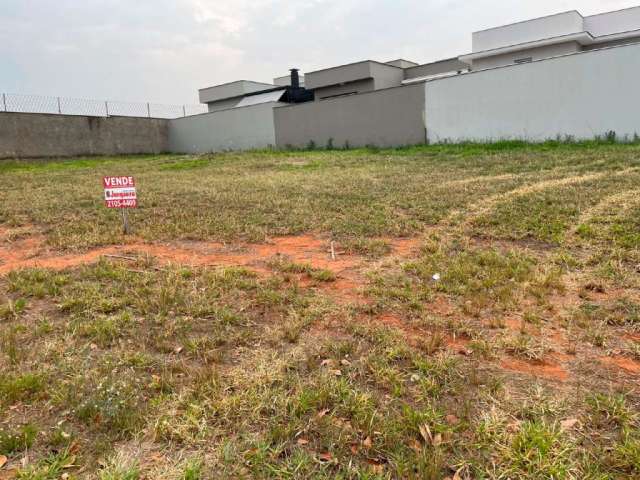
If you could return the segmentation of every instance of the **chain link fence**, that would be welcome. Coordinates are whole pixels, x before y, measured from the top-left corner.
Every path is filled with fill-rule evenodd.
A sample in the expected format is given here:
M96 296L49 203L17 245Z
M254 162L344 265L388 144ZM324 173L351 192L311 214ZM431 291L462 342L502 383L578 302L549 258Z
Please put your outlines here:
M101 117L116 116L159 118L171 119L204 113L208 112L207 105L172 105L149 103L141 103L106 101L83 99L2 93L0 99L0 112L57 114L91 116Z

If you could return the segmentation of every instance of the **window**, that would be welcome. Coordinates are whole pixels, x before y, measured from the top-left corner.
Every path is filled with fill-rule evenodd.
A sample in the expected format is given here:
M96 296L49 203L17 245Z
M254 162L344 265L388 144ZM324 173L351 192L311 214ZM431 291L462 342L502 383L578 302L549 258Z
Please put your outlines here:
M530 63L534 60L533 59L532 57L527 57L525 58L515 59L514 62L516 64L521 64Z

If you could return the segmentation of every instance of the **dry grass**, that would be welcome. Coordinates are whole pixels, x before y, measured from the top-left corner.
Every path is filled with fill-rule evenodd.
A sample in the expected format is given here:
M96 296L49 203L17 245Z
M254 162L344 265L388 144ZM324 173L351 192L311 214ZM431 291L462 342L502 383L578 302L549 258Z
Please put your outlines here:
M500 145L415 148L395 151L265 152L194 157L166 157L0 163L0 265L17 255L78 256L78 266L60 269L33 268L11 271L0 278L0 454L7 457L0 479L98 478L102 480L256 478L461 478L527 479L638 478L640 474L639 320L640 206L634 196L640 177L637 145ZM100 200L100 176L121 173L136 175L142 206L133 216L135 239L123 239L116 230L117 212L105 211ZM237 265L249 242L302 233L316 237L307 260L284 251ZM184 241L226 242L232 254L189 266ZM138 253L83 263L81 258L95 247L136 240ZM160 242L168 252L181 241L180 262L140 255L145 242ZM191 251L209 260L211 244L191 244ZM338 258L332 261L328 247L333 239ZM418 238L401 245L399 236Z

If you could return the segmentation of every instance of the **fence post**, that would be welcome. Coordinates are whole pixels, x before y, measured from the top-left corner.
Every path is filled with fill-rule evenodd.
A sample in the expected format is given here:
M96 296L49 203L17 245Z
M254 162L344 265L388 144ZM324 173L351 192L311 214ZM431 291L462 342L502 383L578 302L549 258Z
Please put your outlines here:
M58 112L59 114L63 113L61 111L61 106L60 97L57 97Z
M109 117L108 101L105 101L105 108L106 116Z
M150 111L150 105L147 101L147 106L148 118L151 118Z
M186 117L186 107L187 106L183 105L183 116Z
M4 92L2 95L2 98L4 110L6 113L8 110L7 111L6 95Z

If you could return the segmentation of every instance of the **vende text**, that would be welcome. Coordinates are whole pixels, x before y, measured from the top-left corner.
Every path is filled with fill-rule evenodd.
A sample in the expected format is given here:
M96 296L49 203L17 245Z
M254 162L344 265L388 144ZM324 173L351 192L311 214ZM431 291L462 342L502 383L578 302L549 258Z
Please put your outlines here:
M103 183L105 188L131 187L135 186L134 177L130 176L116 176L112 177L103 177Z

